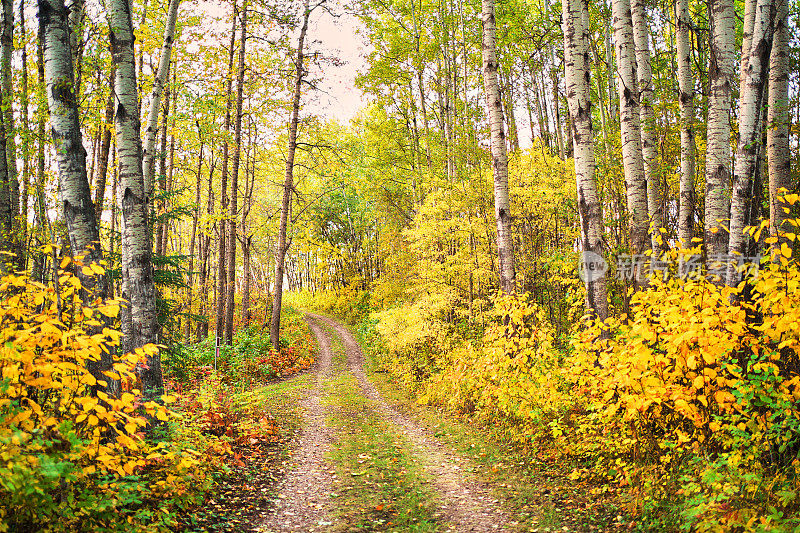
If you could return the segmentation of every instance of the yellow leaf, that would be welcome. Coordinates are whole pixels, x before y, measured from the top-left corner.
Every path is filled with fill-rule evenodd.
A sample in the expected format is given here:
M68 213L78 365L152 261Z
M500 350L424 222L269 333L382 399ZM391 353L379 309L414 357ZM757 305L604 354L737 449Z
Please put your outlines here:
M84 276L91 276L94 274L91 268L86 266L82 267L81 271Z
M693 386L697 389L702 389L704 386L704 380L702 376L698 376L694 378L693 382Z
M156 418L162 421L166 421L168 420L168 416L164 410L159 409L156 413Z
M98 275L102 275L105 273L105 269L96 263L91 263L90 268L94 273Z

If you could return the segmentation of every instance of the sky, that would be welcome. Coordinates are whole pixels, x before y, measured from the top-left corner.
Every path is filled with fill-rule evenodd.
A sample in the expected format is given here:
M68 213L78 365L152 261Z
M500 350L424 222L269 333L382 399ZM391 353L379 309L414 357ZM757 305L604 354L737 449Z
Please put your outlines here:
M352 16L344 15L336 19L326 12L318 10L313 13L307 36L312 42L312 48L326 51L327 54L337 57L343 63L339 65L326 65L322 76L321 93L317 102L311 104L312 111L317 111L327 118L336 119L345 124L365 105L364 95L355 85L355 79L359 71L364 69L367 46L357 32L360 23Z

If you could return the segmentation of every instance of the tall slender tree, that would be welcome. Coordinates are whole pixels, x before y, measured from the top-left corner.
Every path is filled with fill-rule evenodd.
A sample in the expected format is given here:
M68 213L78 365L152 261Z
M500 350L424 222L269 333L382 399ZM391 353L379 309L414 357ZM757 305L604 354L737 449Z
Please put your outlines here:
M497 243L500 277L500 287L507 295L516 292L516 277L514 263L514 253L512 237L512 219L508 183L508 159L501 97L498 79L498 63L496 49L496 25L494 0L482 0L483 45L483 78L490 129L496 225L497 231Z
M233 1L233 12L228 53L228 65L225 86L225 112L223 148L221 172L221 211L225 216L228 209L229 199L227 190L229 155L229 142L227 134L230 130L231 120L232 88L233 68L235 53L236 32L238 13L236 0ZM227 246L231 245L227 240L227 225L223 218L218 226L219 245L218 254L215 334L217 339L224 339L226 312L225 314L227 275L225 264L227 253Z
M595 161L589 78L589 66L585 22L588 23L588 6L585 0L562 0L563 13L562 17L564 41L567 98L573 131L574 157L580 226L581 251L602 257L603 229L602 212L598 197L595 173L596 165ZM608 319L608 307L605 276L587 276L585 280L587 290L586 305L600 320Z
M630 243L633 254L644 254L649 247L647 187L641 141L639 94L631 6L630 0L613 0L612 8L614 23L614 34L618 67L618 93L620 105L620 122L623 162L627 195ZM640 276L637 281L641 284L646 281Z
M16 131L14 125L14 111L13 107L14 94L12 60L12 56L14 49L13 37L14 21L14 8L12 0L2 0L0 4L2 8L2 14L0 20L0 85L2 85L2 99L0 103L2 111L2 121L5 139L5 152L12 216L11 223L12 231L13 253L17 254L16 263L19 267L24 265L23 246L21 235L20 190L17 169L16 140Z
M309 4L309 0L304 0L302 19L295 60L295 80L292 101L292 110L289 124L287 152L281 209L281 214L277 247L275 255L275 287L270 328L270 336L273 347L277 350L279 346L280 323L286 255L291 241L287 237L294 183L295 154L297 146L297 136L302 88L307 71L304 64L305 56L304 48L309 19L312 10Z
M168 8L160 59L152 90L144 138L144 161L143 166L145 186L145 190L149 197L152 197L154 184L154 155L156 136L158 129L158 118L161 105L161 99L169 74L172 51L175 35L178 7L181 0L170 0Z
M707 141L705 179L705 232L704 241L709 264L726 253L728 248L729 189L728 184L731 175L730 130L729 114L731 107L731 96L736 62L734 45L735 33L735 13L733 0L708 0L711 29L709 75L710 92L708 101Z
M651 245L654 250L663 249L663 244L659 244L660 229L664 224L664 210L663 187L658 162L658 152L656 144L656 130L655 117L652 104L653 98L653 81L650 52L650 27L647 17L644 0L631 0L631 9L635 49L637 84L639 94L640 132L644 173L647 189L647 196L648 214L650 225L653 230L651 234Z
M789 11L788 0L775 0L775 12L772 49L770 55L768 100L767 111L767 147L769 178L770 234L776 236L782 227L783 222L790 216L783 211L784 205L779 202L779 190L783 188L789 189L791 185L789 135L789 54L788 15Z
M773 0L747 0L751 4L747 11L752 11L752 32L749 37L749 50L746 54L747 58L742 63L744 67L741 76L741 85L739 103L739 129L731 206L729 246L729 255L745 256L748 240L744 232L747 222L747 215L753 196L753 187L757 179L756 174L759 170L758 162L762 138L761 120L764 91L767 79L773 35ZM739 278L735 263L731 262L728 268L727 283L734 286L738 284Z
M690 17L688 0L676 0L677 33L676 38L679 92L681 147L680 157L681 165L681 173L679 191L678 237L683 247L689 247L694 236L695 162L696 152L694 130L694 80L691 67L691 28L692 22Z
M122 298L128 301L122 311L122 349L128 353L147 344L155 344L158 339L159 324L157 320L156 293L154 284L148 198L145 188L142 165L142 153L134 44L130 2L126 0L109 0L107 4L113 59L115 66L115 93L117 101L115 125L117 156L119 170L120 200L122 216ZM146 397L154 397L163 393L163 379L160 356L157 352L148 358L147 363L139 366L138 373L142 381L143 393Z
M79 121L78 106L74 90L74 73L68 38L67 11L62 0L37 0L40 25L39 36L43 49L44 73L52 136L55 149L60 198L72 253L86 268L78 268L77 273L83 288L82 297L87 304L107 296L107 279L102 266L103 256L86 167L86 158ZM101 360L89 363L89 368L96 380L108 380L102 373L111 369L111 356L104 356Z
M238 187L238 178L240 162L242 135L243 92L245 80L245 58L246 50L248 3L244 0L241 12L241 33L238 59L237 78L237 84L234 131L234 148L232 156L231 175L231 193L229 209L228 230L226 241L228 243L226 259L227 273L227 289L225 309L225 337L227 343L231 343L233 338L236 278L237 209Z

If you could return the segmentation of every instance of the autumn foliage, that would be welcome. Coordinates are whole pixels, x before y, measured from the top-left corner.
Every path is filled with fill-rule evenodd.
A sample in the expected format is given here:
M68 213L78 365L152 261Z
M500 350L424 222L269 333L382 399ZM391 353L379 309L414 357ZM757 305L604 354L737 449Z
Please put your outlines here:
M182 422L181 417L158 402L142 402L135 369L158 348L150 344L130 354L116 355L120 334L104 325L119 313L119 302L112 301L83 306L79 280L67 271L60 271L57 286L40 284L21 274L2 277L0 312L0 509L0 531L95 531L99 530L150 531L168 529L173 522L175 511L198 503L211 483L210 473L220 466L216 444ZM114 352L113 370L106 373L107 380L98 382L87 369L87 363ZM143 438L146 424L157 424L165 437L159 441ZM106 394L103 389L113 379L122 387L119 395ZM164 404L176 400L172 396L163 396Z
M573 465L572 480L587 491L613 496L632 518L658 530L714 531L723 530L785 530L798 527L800 457L800 269L791 249L796 234L786 232L770 256L763 259L757 276L734 288L716 284L702 276L653 278L646 289L631 293L629 314L620 314L604 323L578 320L567 343L559 340L545 310L527 295L496 296L487 326L479 337L459 336L432 312L426 317L410 303L379 313L368 328L383 350L382 365L419 393L420 400L498 424L512 440L534 447L555 461ZM698 253L698 249L670 252L676 265L679 253ZM419 334L402 336L409 323ZM759 239L758 227L749 231ZM573 298L577 309L581 298Z

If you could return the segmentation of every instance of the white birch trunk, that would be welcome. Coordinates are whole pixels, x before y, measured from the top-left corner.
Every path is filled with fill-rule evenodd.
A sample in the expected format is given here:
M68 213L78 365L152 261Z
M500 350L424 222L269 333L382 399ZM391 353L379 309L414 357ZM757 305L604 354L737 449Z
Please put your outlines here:
M780 188L788 189L791 185L789 139L789 102L788 93L789 85L788 0L775 0L776 16L774 20L774 30L772 50L770 55L767 124L767 140L769 179L770 234L776 237L788 215L782 210L785 205L778 201ZM780 246L780 239L776 245Z
M711 37L709 73L710 91L708 109L706 160L705 224L705 233L704 237L708 261L712 261L727 252L728 244L727 221L729 217L729 187L731 158L729 113L731 108L731 91L735 82L734 75L736 60L734 47L735 29L735 15L733 0L709 0L709 9L711 13Z
M38 0L40 26L39 37L42 44L42 54L44 65L44 76L59 186L59 194L62 205L72 253L85 266L99 264L103 257L98 228L86 168L86 153L83 146L76 97L74 90L74 72L68 38L67 13L62 0ZM88 304L107 296L107 280L105 275L86 275L81 267L76 271L83 287L82 298ZM88 368L97 380L109 380L102 372L110 370L112 362L110 356L89 363Z
M640 112L635 53L631 8L629 0L614 0L612 7L614 26L614 32L618 69L618 89L620 105L620 121L623 162L627 194L630 243L632 254L643 254L649 248L647 186L641 147ZM647 280L639 278L638 283L642 284Z
M602 236L603 228L602 213L598 198L595 174L595 161L589 78L588 54L584 16L587 11L585 0L563 0L563 23L567 101L571 118L570 123L573 129L574 160L580 221L581 251L585 253L589 252L602 256ZM608 308L605 276L596 277L586 277L587 298L586 305L601 321L608 317Z
M508 183L508 161L501 98L498 80L498 64L496 52L496 28L494 0L482 0L483 44L483 80L487 103L487 111L490 127L491 148L493 164L495 211L497 231L497 241L501 290L507 294L516 292L513 244L511 232L512 224Z
M677 35L676 39L678 72L681 139L681 150L680 154L681 168L679 191L678 237L682 247L687 248L691 246L691 240L694 236L693 230L694 222L695 176L695 155L696 151L694 131L694 80L691 67L691 22L688 0L676 0Z
M170 0L164 34L160 60L152 91L144 138L144 162L143 166L145 189L148 199L152 197L154 190L154 155L155 145L158 128L158 119L163 91L169 72L178 9L180 0Z
M659 229L664 226L664 193L658 168L656 139L655 120L652 104L653 95L652 72L651 68L649 27L646 15L644 0L631 0L631 9L636 60L637 83L639 88L640 108L640 131L645 179L647 186L648 215L651 229L651 245L653 250L663 249L663 245L658 244Z
M122 310L122 348L126 353L144 345L157 342L159 325L157 321L156 298L153 273L151 235L148 220L149 206L144 184L142 165L142 153L134 48L134 37L131 18L130 4L128 0L109 0L107 4L113 60L115 67L115 91L117 102L115 117L115 126L122 218L122 297L129 302ZM163 394L163 380L160 355L156 354L137 370L142 382L142 392L148 399Z
M758 161L761 145L761 111L772 43L773 29L771 11L773 0L753 0L752 13L753 22L751 39L747 60L742 62L744 68L741 78L741 84L739 103L739 130L731 207L729 247L728 254L745 256L748 239L744 232L747 221L746 216L753 198L753 185L758 169ZM727 283L732 286L737 285L740 277L736 270L736 266L733 262L728 268Z

